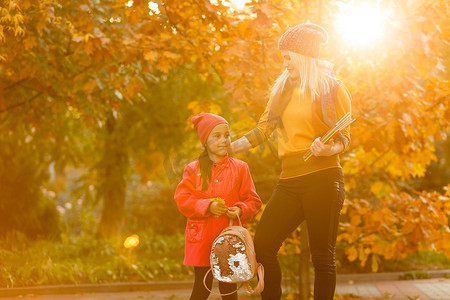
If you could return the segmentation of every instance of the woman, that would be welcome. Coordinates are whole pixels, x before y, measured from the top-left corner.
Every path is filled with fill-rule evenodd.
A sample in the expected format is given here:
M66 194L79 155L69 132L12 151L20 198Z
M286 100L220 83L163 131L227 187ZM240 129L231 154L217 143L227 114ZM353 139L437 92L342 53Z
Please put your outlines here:
M230 151L235 153L253 148L263 142L276 130L278 139L278 153L282 163L280 179L265 209L255 234L255 243L257 259L265 267L265 288L262 294L262 299L280 299L282 294L281 285L281 271L277 257L277 253L285 239L306 219L312 259L315 270L314 299L333 299L336 284L335 261L335 244L340 212L345 196L343 175L338 155L348 148L350 140L349 129L345 129L332 140L325 144L320 141L320 137L351 109L351 99L347 90L333 75L328 62L318 60L320 45L326 43L328 38L327 33L321 26L309 23L295 26L284 33L279 41L279 45L285 69L275 82L271 92L271 97L256 127L240 139L232 143ZM305 162L302 157L310 149L314 156Z

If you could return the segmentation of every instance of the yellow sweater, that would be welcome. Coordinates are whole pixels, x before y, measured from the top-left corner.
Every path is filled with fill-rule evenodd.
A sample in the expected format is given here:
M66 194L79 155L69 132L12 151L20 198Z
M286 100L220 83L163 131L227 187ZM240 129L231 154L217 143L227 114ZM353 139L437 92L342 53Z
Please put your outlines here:
M304 175L321 170L336 167L340 167L338 154L328 157L317 157L313 156L306 162L303 161L303 155L308 151L310 146L316 137L314 131L312 120L312 100L310 96L301 94L298 88L294 89L290 102L287 105L281 116L281 121L284 128L277 127L278 153L282 161L282 171L280 178L285 179ZM245 135L254 148L269 138L275 129L267 120L272 99L270 99L267 104L266 108L259 120L257 127ZM340 84L337 94L336 108L337 118L342 118L346 113L351 111L351 96L343 84ZM340 132L350 141L350 129L348 127Z

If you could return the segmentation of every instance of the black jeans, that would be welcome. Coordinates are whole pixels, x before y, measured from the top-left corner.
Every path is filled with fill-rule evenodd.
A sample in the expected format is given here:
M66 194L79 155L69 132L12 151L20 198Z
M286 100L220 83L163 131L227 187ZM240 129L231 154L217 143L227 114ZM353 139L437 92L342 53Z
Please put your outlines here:
M314 300L333 300L336 282L335 259L335 247L338 223L345 195L345 191L342 170L338 168L332 168L289 179L280 179L265 209L256 231L255 238L255 244L257 260L265 267L265 287L262 295L262 299L276 300L281 298L282 293L281 284L281 271L277 254L284 240L306 219L307 224L312 260L315 269Z
M190 295L190 300L205 300L209 297L210 293L204 286L203 281L205 275L211 267L194 267L195 276L194 285L191 296ZM233 284L221 282L219 282L219 289L221 294L226 294L235 291L237 288L237 284ZM222 296L222 299L227 300L238 300L237 292L227 296ZM206 284L211 291L212 285L212 273L210 272L207 277Z

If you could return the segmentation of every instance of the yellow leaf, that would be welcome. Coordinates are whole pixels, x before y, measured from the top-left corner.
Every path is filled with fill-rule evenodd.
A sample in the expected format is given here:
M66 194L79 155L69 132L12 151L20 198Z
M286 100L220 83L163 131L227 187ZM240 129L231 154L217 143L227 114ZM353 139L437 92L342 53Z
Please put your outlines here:
M351 225L356 226L360 224L361 222L361 216L359 215L355 215L351 217L351 222L350 220Z
M383 187L383 183L380 181L378 181L373 184L372 185L370 189L372 193L374 193L376 196L380 192Z
M105 45L110 43L111 41L109 38L103 37L101 38L100 38L102 45Z
M350 262L355 261L358 255L358 253L355 247L353 246L352 246L348 249L347 249L346 253L349 260Z
M21 35L21 36L25 35L25 34L24 30L20 27L17 27L15 30L15 36L17 36Z
M213 199L212 202L221 203L221 204L225 204L225 200L219 197L217 197Z
M24 43L24 48L27 50L31 49L37 45L36 40L34 38L30 37L30 38L25 39L23 43Z
M403 234L407 234L412 233L416 226L416 224L409 222L404 226L403 225L402 232Z
M218 203L225 204L225 200L219 197L215 197L217 198L211 198L205 199L202 201L214 202Z
M422 229L418 226L415 226L413 231L412 234L409 235L409 240L415 242L413 243L418 243L423 240L424 236Z
M179 54L172 52L168 51L164 51L163 55L167 58L171 59L175 59L174 60L179 58L180 56Z
M81 35L76 35L72 37L72 40L75 42L79 42L83 41L84 37Z
M359 247L358 256L359 260L361 261L361 265L364 266L365 266L365 264L368 258L368 254L366 250L368 249L364 249L361 247L360 249ZM370 253L370 249L368 252Z
M88 40L91 39L95 38L95 36L89 33L84 36L84 41L86 42L90 41Z
M158 52L154 51L148 51L144 53L144 59L148 61L152 61L156 59L158 56Z
M392 194L392 189L390 185L382 182L380 181L376 181L371 187L371 192L376 196L379 198L382 198L389 195L391 192Z
M16 3L14 2L16 1L9 1L9 10L11 11L16 9L16 7L18 8Z
M171 68L170 64L165 61L160 61L157 66L157 67L160 71L164 73L168 73L169 72Z
M91 91L97 87L97 82L93 79L89 80L84 86L84 89L87 91Z

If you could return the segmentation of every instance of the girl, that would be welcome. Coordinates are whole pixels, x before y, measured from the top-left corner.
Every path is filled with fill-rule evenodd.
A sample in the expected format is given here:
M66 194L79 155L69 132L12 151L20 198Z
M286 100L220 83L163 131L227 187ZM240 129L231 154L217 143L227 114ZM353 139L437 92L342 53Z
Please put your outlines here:
M280 39L279 46L285 69L273 86L270 100L256 127L231 145L232 153L247 150L265 141L276 128L278 135L278 151L281 162L281 170L280 179L265 209L255 234L255 244L257 260L265 266L265 287L262 293L262 299L276 300L281 298L281 272L277 254L283 241L306 219L313 264L315 269L314 299L332 300L336 284L335 261L335 245L340 213L345 195L343 174L339 161L339 154L348 148L350 140L349 128L344 129L333 141L323 144L319 138L351 109L351 97L346 88L333 75L328 62L318 60L320 45L327 42L327 32L319 25L308 23L295 26L284 33ZM304 161L302 156L310 149L314 155L309 161Z
M247 164L239 160L228 156L227 151L231 143L229 124L224 118L210 113L204 113L191 118L202 144L205 149L198 159L188 164L184 171L183 178L177 187L174 198L181 213L188 218L186 227L184 264L194 267L195 278L193 290L190 299L195 300L208 299L209 293L203 285L203 279L210 267L210 253L213 241L229 223L229 219L236 219L236 212L238 213L243 224L251 220L261 206L261 201L256 192ZM236 284L219 282L219 289L222 294L229 293L237 289ZM231 300L237 299L237 292L227 296L221 298ZM210 272L207 279L208 289L212 288L212 276ZM223 199L224 203L213 199ZM238 225L237 219L234 225Z

